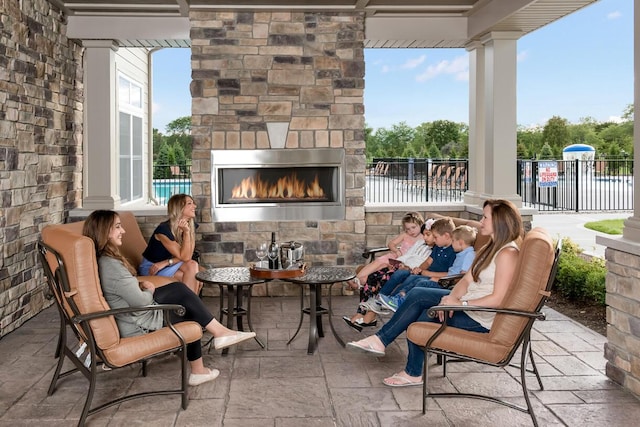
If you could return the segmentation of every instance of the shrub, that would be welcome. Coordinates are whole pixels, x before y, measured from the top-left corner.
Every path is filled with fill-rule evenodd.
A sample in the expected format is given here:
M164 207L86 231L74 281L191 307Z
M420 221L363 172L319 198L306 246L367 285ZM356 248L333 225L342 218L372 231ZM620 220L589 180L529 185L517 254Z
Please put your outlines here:
M557 274L554 284L554 289L562 295L571 300L582 302L594 302L598 304L604 305L606 292L605 282L606 268L604 260L598 257L593 257L587 260L582 254L582 249L568 238L564 238L561 256L559 261Z

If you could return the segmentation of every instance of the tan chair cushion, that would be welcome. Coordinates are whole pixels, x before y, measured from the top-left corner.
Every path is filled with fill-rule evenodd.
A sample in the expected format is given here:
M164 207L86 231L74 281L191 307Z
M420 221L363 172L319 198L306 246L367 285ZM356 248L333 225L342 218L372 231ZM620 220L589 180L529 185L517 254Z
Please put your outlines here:
M146 248L147 244L143 236L137 221L133 213L129 211L118 212L121 222L121 224L125 231L122 241L121 253L136 269L139 267L142 261L142 254Z
M535 229L527 233L521 248L516 269L513 280L506 295L502 308L530 311L535 310L543 298L553 263L554 257L554 251L552 239L544 230ZM497 314L489 333L477 333L449 327L434 341L433 347L476 358L498 364L505 360L523 332L527 322L527 318ZM407 333L408 339L416 344L423 346L441 325L437 323L423 322L416 322L409 326Z

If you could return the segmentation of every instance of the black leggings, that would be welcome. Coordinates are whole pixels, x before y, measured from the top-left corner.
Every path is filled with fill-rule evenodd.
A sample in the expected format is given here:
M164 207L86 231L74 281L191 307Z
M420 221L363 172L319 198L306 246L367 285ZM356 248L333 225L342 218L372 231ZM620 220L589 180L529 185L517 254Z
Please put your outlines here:
M160 304L179 304L185 307L186 311L184 316L179 316L172 312L171 317L172 322L178 322L192 320L200 324L203 328L215 318L208 310L200 298L182 282L172 282L172 283L156 288L154 294L154 300ZM192 361L202 358L201 340L187 344L187 360Z

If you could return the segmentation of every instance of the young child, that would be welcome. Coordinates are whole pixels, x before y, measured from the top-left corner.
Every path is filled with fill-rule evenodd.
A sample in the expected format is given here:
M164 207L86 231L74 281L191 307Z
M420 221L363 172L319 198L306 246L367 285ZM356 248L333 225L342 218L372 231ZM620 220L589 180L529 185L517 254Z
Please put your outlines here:
M403 216L402 221L403 232L402 232L388 243L389 253L383 256L378 257L361 269L353 280L348 282L352 289L358 289L362 287L366 281L369 275L381 269L389 266L389 260L398 258L407 253L411 247L418 243L422 243L421 228L424 222L423 216L417 212L408 212Z
M452 246L456 254L453 264L448 270L445 276L466 273L471 266L475 257L475 251L473 246L476 238L477 230L469 226L463 225L455 228L452 233ZM441 288L437 280L433 280L434 277L444 277L438 273L433 275L428 279L420 277L413 282L411 287L403 285L396 295L392 296L384 295L380 292L378 299L381 305L395 312L399 306L403 303L407 292L414 287L420 287Z
M434 220L430 219L421 226L421 233L424 239L420 242L416 242L405 254L401 256L396 260L400 263L395 266L387 267L380 270L369 275L365 284L360 290L360 302L363 303L369 300L373 301L375 296L384 284L392 275L398 271L404 270L409 271L413 268L419 266L425 259L429 257L434 241L433 236L430 231L431 226ZM376 313L368 310L364 307L359 305L357 313L351 317L347 316L343 316L343 320L351 327L361 332L363 327L376 326L377 322L375 318Z

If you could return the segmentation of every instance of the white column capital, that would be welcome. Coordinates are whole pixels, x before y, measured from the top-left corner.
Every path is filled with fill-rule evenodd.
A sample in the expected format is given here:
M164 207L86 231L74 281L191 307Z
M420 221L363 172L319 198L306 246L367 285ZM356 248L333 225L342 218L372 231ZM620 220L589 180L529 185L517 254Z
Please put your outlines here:
M119 50L119 44L113 40L97 40L91 39L89 40L82 40L82 46L86 48L109 48L115 52Z
M480 39L481 44L486 44L495 40L517 40L522 37L523 33L519 31L493 31L483 35Z

